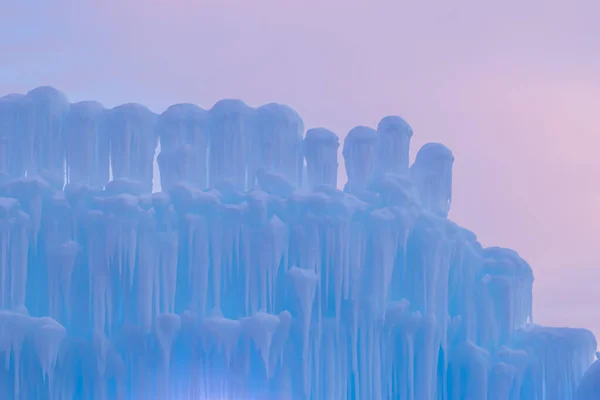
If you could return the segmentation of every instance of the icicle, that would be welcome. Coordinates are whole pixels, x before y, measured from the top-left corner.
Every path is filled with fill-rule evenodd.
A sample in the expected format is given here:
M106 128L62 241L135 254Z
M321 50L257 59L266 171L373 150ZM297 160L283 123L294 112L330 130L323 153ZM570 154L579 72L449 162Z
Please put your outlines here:
M162 303L162 311L169 313L173 313L175 310L175 302L177 278L177 264L178 260L177 256L178 242L178 237L176 232L165 232L159 234L160 256L161 285Z
M204 320L204 325L209 334L212 341L216 346L217 350L223 349L227 365L229 366L232 360L239 338L241 331L241 322L236 320L227 319L221 316L212 316Z
M153 312L153 301L158 294L154 292L154 279L158 263L156 259L155 226L155 220L149 212L141 212L137 244L137 256L139 267L137 270L137 313L144 333L149 334L152 328Z
M11 354L13 355L14 365L14 378L15 398L19 398L22 389L20 384L21 364L21 353L24 342L34 328L37 319L29 317L26 312L13 312L0 310L0 350L5 351L5 369L9 370Z
M110 347L110 343L104 332L94 330L92 337L92 341L94 350L96 354L96 363L97 369L101 377L104 377L106 370L106 361L107 353Z
M193 285L191 289L192 293L192 304L198 308L200 318L205 315L207 308L207 296L209 289L209 270L210 264L209 251L208 224L205 217L194 215L188 215L190 227L189 237L190 237L189 249L190 253L189 257L190 263L189 267L191 276L190 279Z
M66 331L64 327L54 320L50 318L44 317L37 321L38 326L33 333L34 344L44 377L44 379L49 381L51 389L54 377L53 374L57 359L60 346L66 335Z
M16 219L15 224L11 237L11 307L14 309L26 306L25 302L27 282L28 258L28 249L29 245L28 236L28 231L30 227L30 220L26 213L19 212Z
M253 340L260 353L263 360L266 372L267 378L271 378L271 372L269 363L270 355L270 349L273 336L280 323L279 318L275 315L269 314L262 312L258 312L251 317L247 318L242 321L242 326L246 329Z
M65 320L68 324L71 313L70 307L71 295L71 285L73 269L76 257L79 247L75 241L68 241L52 251L50 264L52 267L50 272L55 276L49 277L51 289L49 291L50 298L49 300L51 315L56 318L62 318L64 308Z
M171 349L173 343L181 328L181 321L179 315L175 314L161 314L156 317L156 334L162 351L165 364L165 380L166 384L165 387L166 393L170 393L170 388L169 381L170 371Z
M318 279L317 273L311 270L301 269L297 267L293 267L288 271L288 275L291 280L300 304L300 308L302 313L303 349L302 353L303 367L305 383L305 394L310 393L309 386L309 372L308 368L309 358L309 344L311 321L312 309L315 296Z

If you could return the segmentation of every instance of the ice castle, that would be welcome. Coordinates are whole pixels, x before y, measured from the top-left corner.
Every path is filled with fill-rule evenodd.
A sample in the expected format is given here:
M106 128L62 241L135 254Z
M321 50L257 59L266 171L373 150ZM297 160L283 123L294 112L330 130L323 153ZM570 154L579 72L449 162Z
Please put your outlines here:
M549 328L532 323L532 269L514 250L482 247L473 233L448 219L452 196L453 153L440 143L425 144L409 167L410 126L399 116L384 117L375 129L359 125L346 135L342 152L348 179L343 191L337 189L339 138L324 127L305 130L301 117L289 107L274 103L253 108L238 100L220 100L209 111L192 104L175 104L159 115L136 103L108 109L93 101L71 104L60 91L44 86L25 94L0 97L0 349L5 361L0 370L0 399L41 400L178 399L437 400L600 400L600 365L593 363L597 345L594 335L585 329ZM152 194L154 157L158 142L161 192Z

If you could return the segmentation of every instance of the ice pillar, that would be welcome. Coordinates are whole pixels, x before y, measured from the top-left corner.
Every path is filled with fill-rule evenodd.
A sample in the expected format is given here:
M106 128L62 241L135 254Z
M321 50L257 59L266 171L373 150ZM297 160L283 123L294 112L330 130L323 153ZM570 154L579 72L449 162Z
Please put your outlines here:
M408 173L410 140L413 134L413 130L408 123L398 116L385 116L379 123L377 129L379 139L378 142L378 172L382 174L386 173L390 173L398 175Z
M322 185L326 185L336 187L337 183L337 179L338 161L337 156L339 145L339 138L332 132L324 128L314 128L307 131L304 141L304 149L307 166L308 179L310 187L314 188Z
M209 145L209 186L214 187L225 181L230 181L237 189L244 189L246 181L246 166L248 139L248 135L252 127L252 119L253 109L240 100L226 99L217 102L209 112L209 130L210 134Z
M109 180L109 151L110 143L108 133L106 129L106 112L102 105L94 101L86 101L73 104L70 109L66 122L65 134L68 183L87 184L102 188Z
M154 153L158 143L158 138L156 132L156 115L144 106L133 103L129 103L112 108L109 112L109 127L111 131L111 162L114 179L127 178L140 182L145 192L150 192L152 188L153 168Z
M252 187L258 170L262 169L282 175L287 181L297 187L300 182L303 163L302 146L302 138L304 131L304 125L302 119L294 110L287 106L273 103L260 106L256 111L254 129L248 137L249 143L248 170L249 186Z
M27 167L29 174L40 174L56 187L62 187L64 180L64 161L65 155L63 134L64 130L64 125L70 106L66 96L61 92L49 86L34 89L26 94L30 100L32 124L33 147L31 165Z
M452 152L442 144L436 143L428 143L423 146L417 154L416 159L410 170L410 175L418 191L422 206L427 210L441 217L447 217L450 209L452 197L452 170L454 159Z
M33 138L31 130L31 108L29 105L31 99L25 95L17 94L11 94L0 98L0 174L6 174L7 177L14 178L23 176L28 165L32 157L33 145Z
M350 130L344 142L343 154L348 180L346 190L352 193L360 193L365 191L368 185L372 180L375 169L377 157L377 132L370 128L363 126L358 126Z
M160 137L161 151L158 160L161 176L161 187L167 192L176 182L184 182L200 188L205 188L207 184L207 160L208 138L208 119L207 112L194 104L177 104L170 107L159 116L158 133Z

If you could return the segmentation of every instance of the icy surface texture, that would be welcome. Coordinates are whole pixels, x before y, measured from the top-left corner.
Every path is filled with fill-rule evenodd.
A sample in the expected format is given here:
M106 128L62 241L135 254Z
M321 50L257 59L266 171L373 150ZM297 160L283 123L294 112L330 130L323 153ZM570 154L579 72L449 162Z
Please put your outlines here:
M161 175L161 186L163 190L169 190L175 183L186 182L196 187L203 188L207 187L207 178L208 127L209 122L207 112L194 104L177 104L170 107L160 115L158 132L160 137L161 151L157 159Z
M313 189L322 185L327 185L333 187L337 186L338 159L339 138L332 132L324 128L315 128L307 130L304 140L304 153L306 161L307 173L307 177L310 187Z
M443 145L438 143L427 143L418 152L414 163L410 168L410 176L417 188L423 207L436 215L443 217L447 217L449 212L452 198L452 169L454 161L454 157L451 151Z
M110 136L110 156L112 168L112 174L114 178L128 178L138 181L147 191L151 191L152 187L154 153L158 143L157 126L157 115L141 104L129 103L112 108L108 113L108 132Z
M347 192L351 193L360 194L364 192L374 176L377 160L377 146L378 136L377 131L371 128L363 126L357 126L349 131L345 139L343 147L343 154L348 180L345 188Z
M350 131L342 146L349 181L344 192L336 188L338 136L323 128L304 130L301 118L287 106L271 104L254 109L237 100L223 100L208 111L186 104L172 106L159 117L141 105L129 104L107 110L93 101L70 105L54 89L42 88L25 96L13 95L0 99L3 180L0 184L0 349L5 361L0 374L0 399L159 399L324 399L493 400L598 398L598 364L585 373L597 348L593 334L583 329L551 328L532 325L532 269L511 249L481 247L474 233L449 220L453 156L442 144L425 144L409 171L407 153L412 131L400 117L384 117L377 130L360 126ZM162 193L151 193L153 153L159 137ZM55 181L60 164L67 183L64 188ZM309 182L304 190L303 169ZM110 168L115 179L107 183Z
M409 124L400 117L396 116L386 116L379 123L377 129L379 135L378 146L378 163L379 173L390 173L400 175L407 173L409 165L409 154L410 140L413 134L412 129Z

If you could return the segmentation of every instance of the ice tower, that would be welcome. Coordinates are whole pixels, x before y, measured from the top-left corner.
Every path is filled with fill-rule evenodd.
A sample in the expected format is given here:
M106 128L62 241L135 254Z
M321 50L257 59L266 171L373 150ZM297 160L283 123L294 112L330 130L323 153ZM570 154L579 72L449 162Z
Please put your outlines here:
M400 116L384 117L376 130L362 125L351 130L343 142L343 155L348 178L345 191L337 190L338 136L322 127L305 131L301 117L289 107L272 103L255 109L238 100L222 100L206 111L192 104L175 104L158 116L140 104L127 104L108 110L94 102L70 104L61 92L48 87L0 98L0 349L5 361L0 373L0 399L43 400L173 399L446 400L584 400L600 398L597 361L590 369L597 346L595 336L584 329L550 328L532 324L532 269L512 249L482 247L474 233L449 220L454 156L443 144L423 145L409 169L408 152L412 129ZM159 162L163 192L151 194L154 151L160 138Z

